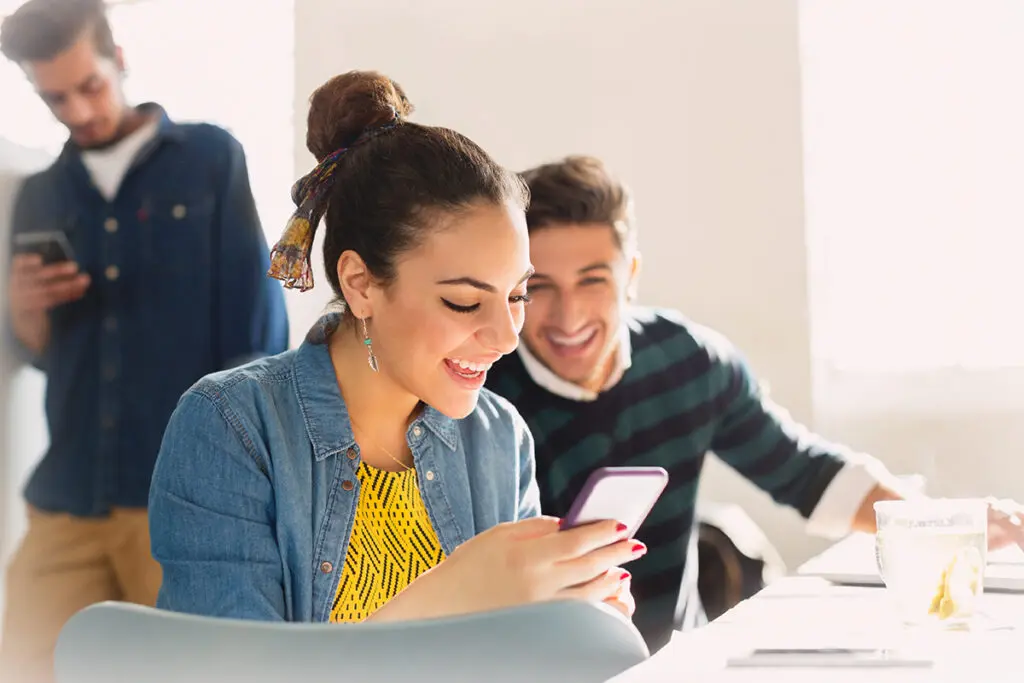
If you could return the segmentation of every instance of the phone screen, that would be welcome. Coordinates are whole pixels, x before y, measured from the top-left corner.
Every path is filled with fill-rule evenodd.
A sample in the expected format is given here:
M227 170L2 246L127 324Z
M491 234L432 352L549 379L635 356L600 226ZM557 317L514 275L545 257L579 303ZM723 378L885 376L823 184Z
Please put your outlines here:
M604 520L615 520L627 525L629 534L635 533L663 491L668 481L668 475L664 469L656 467L612 468L597 469L590 477L563 521L563 529Z

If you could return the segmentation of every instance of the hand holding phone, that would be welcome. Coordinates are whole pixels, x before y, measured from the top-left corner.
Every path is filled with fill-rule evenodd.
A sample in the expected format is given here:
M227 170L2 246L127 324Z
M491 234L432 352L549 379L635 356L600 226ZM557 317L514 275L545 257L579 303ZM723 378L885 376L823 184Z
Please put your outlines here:
M89 277L78 269L70 243L64 233L59 231L17 233L12 237L14 253L10 278L9 293L11 312L16 324L26 324L29 318L34 320L33 327L42 324L42 316L53 307L82 298L89 285Z
M16 233L13 237L14 254L35 254L40 257L43 265L51 265L57 263L76 260L69 240L63 231L37 231Z
M627 526L626 534L632 536L638 529L668 484L668 472L660 467L605 467L593 471L569 511L562 520L562 528L567 529L597 521L614 520Z
M418 578L404 591L373 616L373 620L402 620L476 612L551 600L576 599L605 604L621 611L628 617L632 611L632 599L628 593L629 573L620 568L643 554L644 546L627 537L616 522L604 521L568 531L561 529L558 518L534 517L497 525L475 536L459 546L438 566Z

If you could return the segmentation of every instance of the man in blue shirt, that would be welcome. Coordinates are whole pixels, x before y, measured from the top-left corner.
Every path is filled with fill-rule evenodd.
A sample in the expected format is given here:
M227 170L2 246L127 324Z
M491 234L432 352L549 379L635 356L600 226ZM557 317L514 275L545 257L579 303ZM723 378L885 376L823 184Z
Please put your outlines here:
M14 255L8 290L9 330L23 358L46 372L50 448L28 482L29 530L9 569L0 671L17 672L21 681L51 680L53 644L65 620L88 604L109 599L155 604L161 574L150 554L146 510L150 479L166 422L180 397L199 377L261 355L279 353L287 347L287 324L281 285L265 275L269 262L268 248L254 206L242 147L228 132L208 124L174 124L158 105L128 106L123 93L123 62L100 0L31 0L6 19L0 29L0 52L20 65L50 110L69 130L70 138L54 165L26 181L17 199L12 221L15 251L23 232L63 232L73 259L48 266L38 255Z

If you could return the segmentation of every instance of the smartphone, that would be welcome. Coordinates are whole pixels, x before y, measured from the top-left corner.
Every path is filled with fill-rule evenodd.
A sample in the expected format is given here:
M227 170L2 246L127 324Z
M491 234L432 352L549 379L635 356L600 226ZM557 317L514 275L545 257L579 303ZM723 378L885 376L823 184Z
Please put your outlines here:
M598 521L615 520L627 526L629 536L636 532L666 487L669 478L666 470L659 467L605 467L593 471L568 512L562 519L562 530Z
M45 266L66 261L74 261L74 255L69 241L66 234L62 231L17 232L13 237L14 253L32 253L40 255Z
M787 648L785 649L756 649L741 657L731 658L727 662L727 667L752 668L854 668L860 667L879 668L931 668L935 662L925 658L909 656L897 650L882 648L851 649L847 648Z

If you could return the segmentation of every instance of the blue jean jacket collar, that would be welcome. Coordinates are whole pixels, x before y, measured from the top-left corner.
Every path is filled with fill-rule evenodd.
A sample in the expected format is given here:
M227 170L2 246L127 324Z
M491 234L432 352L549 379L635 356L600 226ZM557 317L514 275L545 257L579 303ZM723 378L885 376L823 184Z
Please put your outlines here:
M304 344L298 349L295 370L296 391L301 405L307 429L314 451L314 459L318 462L343 452L355 444L347 409L337 382L327 343L330 337L341 323L341 314L324 315L310 331ZM458 431L455 421L429 406L424 406L419 420L451 450L456 450L458 445ZM325 412L323 406L340 406L340 411Z

